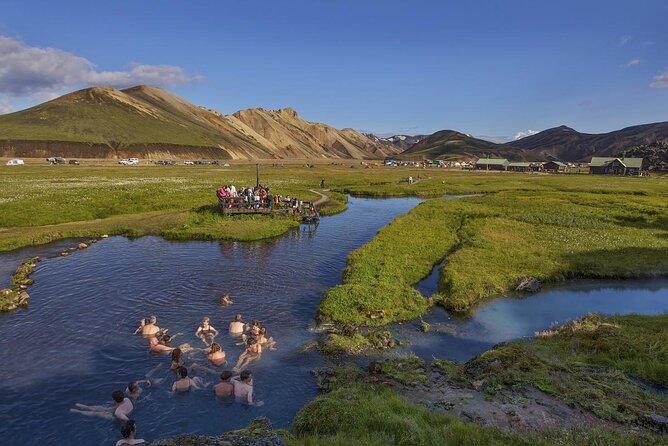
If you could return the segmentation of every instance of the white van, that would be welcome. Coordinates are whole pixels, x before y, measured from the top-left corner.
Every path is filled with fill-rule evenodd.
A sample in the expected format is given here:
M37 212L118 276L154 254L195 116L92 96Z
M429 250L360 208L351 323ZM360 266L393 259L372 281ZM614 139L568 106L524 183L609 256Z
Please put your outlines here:
M23 165L25 164L23 160L21 159L11 159L7 161L6 165L8 166L12 166Z

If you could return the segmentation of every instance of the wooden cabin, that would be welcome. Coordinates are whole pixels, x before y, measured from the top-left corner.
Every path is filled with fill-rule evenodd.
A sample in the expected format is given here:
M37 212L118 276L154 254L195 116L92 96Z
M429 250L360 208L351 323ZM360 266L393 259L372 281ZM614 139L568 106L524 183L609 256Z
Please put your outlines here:
M487 158L481 158L476 161L475 166L475 170L485 170L506 171L510 163L507 159Z
M568 166L564 163L557 161L550 161L543 163L542 168L543 166L543 170L548 172L555 173L564 172L567 170Z
M599 157L593 157L590 163L590 174L626 175L633 176L639 176L642 174L644 159L642 158L631 158Z

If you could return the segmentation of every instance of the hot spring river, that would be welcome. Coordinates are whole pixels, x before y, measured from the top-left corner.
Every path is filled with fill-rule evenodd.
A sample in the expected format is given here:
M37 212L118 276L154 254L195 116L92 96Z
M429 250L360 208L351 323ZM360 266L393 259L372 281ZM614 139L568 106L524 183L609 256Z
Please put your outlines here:
M327 289L339 283L348 253L370 240L378 229L419 203L419 199L350 199L347 212L323 219L315 231L305 227L274 240L249 243L229 242L170 242L153 236L132 240L115 236L64 258L55 256L72 241L0 254L0 287L6 286L20 259L34 255L48 256L36 268L29 309L0 315L0 357L3 361L0 388L0 436L15 445L79 444L86 445L114 444L120 437L116 423L69 412L76 402L92 405L106 404L112 390L125 388L129 380L140 379L157 367L154 377L166 377L165 383L146 388L132 415L138 422L140 438L155 439L180 433L215 434L246 426L255 416L268 416L276 426L288 428L297 411L318 394L309 369L326 364L328 360L315 351L300 353L300 348L317 337L311 330L318 303ZM409 349L428 359L433 356L460 360L469 358L502 341L530 335L553 324L580 316L588 312L657 314L668 310L668 279L648 282L580 282L545 291L526 299L498 299L481 306L469 320L455 320L438 308L425 318L434 329L426 334L418 333L416 322L399 325L394 328L398 338L411 341ZM238 312L247 320L259 318L278 342L278 350L265 352L259 362L251 364L257 397L266 403L261 407L249 407L217 401L209 389L173 396L168 392L173 381L167 357L148 354L145 340L131 334L141 317L157 314L159 326L169 327L171 333L185 333L174 342L203 346L193 335L203 315L211 317L211 324L222 332L217 338L233 362L240 352L226 332L230 319ZM225 309L215 299L225 291L230 293L235 303ZM434 285L433 276L418 286L427 293ZM215 384L218 377L201 373L197 375ZM201 352L194 357L203 364Z

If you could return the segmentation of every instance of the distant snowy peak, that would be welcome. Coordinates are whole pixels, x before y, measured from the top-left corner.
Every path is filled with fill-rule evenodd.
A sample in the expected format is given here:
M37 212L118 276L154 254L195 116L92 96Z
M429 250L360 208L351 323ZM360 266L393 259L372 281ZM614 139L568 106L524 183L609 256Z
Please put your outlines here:
M517 132L513 137L513 140L517 140L530 136L537 134L539 131L528 129L529 130Z

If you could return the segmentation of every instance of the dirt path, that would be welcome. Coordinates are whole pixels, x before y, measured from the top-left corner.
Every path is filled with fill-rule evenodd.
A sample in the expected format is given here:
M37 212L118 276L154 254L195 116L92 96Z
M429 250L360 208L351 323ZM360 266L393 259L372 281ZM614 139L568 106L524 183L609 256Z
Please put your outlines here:
M329 197L326 195L313 189L309 189L309 191L314 193L320 196L321 198L314 202L314 206L318 206L328 201L329 201ZM329 189L325 189L322 191L329 191Z

